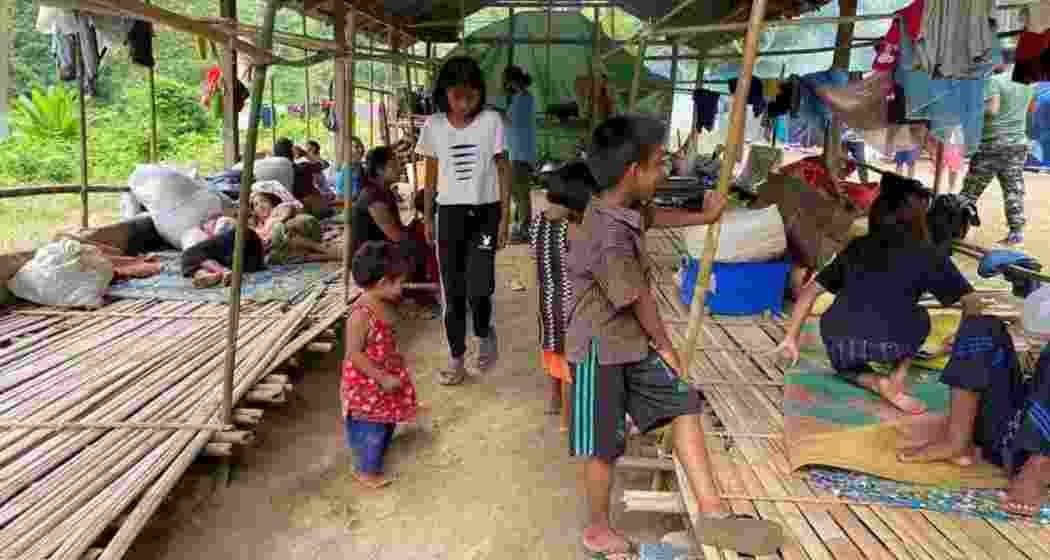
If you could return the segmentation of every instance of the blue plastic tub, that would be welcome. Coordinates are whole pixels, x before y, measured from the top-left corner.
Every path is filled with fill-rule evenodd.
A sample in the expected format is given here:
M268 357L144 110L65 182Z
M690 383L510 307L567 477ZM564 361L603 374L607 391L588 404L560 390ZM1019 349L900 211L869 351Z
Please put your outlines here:
M769 311L776 314L783 312L784 298L791 264L787 260L747 263L713 263L713 291L707 291L706 304L712 314L727 315L754 315ZM691 304L699 268L699 259L684 256L681 265L681 283L679 296L682 304L687 306Z

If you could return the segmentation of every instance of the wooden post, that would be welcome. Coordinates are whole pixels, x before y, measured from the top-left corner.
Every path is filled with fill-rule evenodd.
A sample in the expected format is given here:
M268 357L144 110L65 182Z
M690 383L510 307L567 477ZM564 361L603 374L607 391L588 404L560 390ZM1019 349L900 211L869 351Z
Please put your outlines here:
M236 163L239 153L239 116L236 110L236 92L239 81L237 63L238 55L234 48L235 42L231 36L223 52L222 69L224 80L224 105L223 113L224 161L226 168L230 168ZM237 0L222 0L221 9L221 17L237 22Z
M309 66L304 66L304 93L305 101L304 114L306 129L306 134L308 140L312 137L311 130L311 107L310 84L310 77ZM307 36L307 19L304 12L302 20L303 36ZM308 56L308 50L304 48L304 56Z
M265 94L267 65L262 64L254 66L254 71L249 118L249 124L244 145L242 177L239 196L238 223L235 239L235 247L228 310L228 324L222 397L222 423L227 424L232 423L232 401L240 309L244 254L244 238L249 226L250 205L246 203L250 199L251 186L254 180L254 166L258 135L259 120L263 98ZM282 0L270 0L265 9L261 26L258 30L257 41L258 49L269 52L272 46L273 33L276 15Z
M546 27L545 66L544 70L545 82L544 86L545 94L542 111L546 115L546 107L552 106L554 97L551 43L553 30L552 25L553 0L548 0L546 10ZM545 151L548 156L551 155L551 136L548 134L544 134L545 142Z
M346 66L345 75L345 97L343 106L345 113L343 133L345 138L344 144L347 148L347 160L351 154L355 124L355 84L356 48L357 14L356 10L352 10L347 17L345 35L336 35L340 40L349 42L350 56L342 63ZM351 263L352 258L350 229L351 213L351 197L350 188L345 188L344 193L344 209L343 213L344 221L343 272L344 294L348 300L350 295ZM337 4L344 4L340 0Z
M158 161L159 157L158 130L156 95L155 84L155 69L156 63L154 60L154 66L147 67L147 77L150 100L150 132L148 161L154 163ZM146 0L146 4L150 4L150 0Z
M590 63L591 83L591 109L590 130L593 132L600 123L599 118L599 96L603 93L601 87L599 62L601 29L600 28L600 12L599 8L594 8L594 19L592 29L592 50Z
M336 170L342 170L345 165L349 163L350 147L346 144L350 142L350 136L345 133L348 112L346 108L347 100L347 84L346 73L347 67L344 61L337 59L334 63L334 79L335 89L334 93L335 99L332 109L335 113L338 127L335 134L336 152ZM334 36L339 45L346 46L346 28L347 10L344 2L334 2L332 16L334 30Z
M836 39L836 49L834 53L832 68L841 69L848 71L850 66L851 46L855 25L851 20L839 24ZM825 148L824 153L825 167L830 171L839 169L842 129L842 124L839 118L833 117L825 139ZM843 17L852 17L856 15L857 7L857 0L839 0L839 15Z
M945 146L943 141L939 141L936 148L934 171L934 196L939 195L941 192L942 179L944 167L944 156Z
M766 0L753 0L744 45L744 59L738 75L738 80L731 112L729 136L727 138L718 184L718 192L728 194L734 165L743 140L747 103L747 97L750 86L766 9ZM704 316L706 294L710 285L710 280L714 259L717 252L721 228L721 218L708 228L699 272L691 301L685 347L681 356L683 367L690 369L695 352Z
M509 27L508 34L508 57L507 66L513 66L515 58L515 9L511 7L509 8L508 27Z
M275 76L271 74L270 81L270 99L271 121L271 126L273 145L274 149L276 147L277 137L277 113L275 101L275 91L276 87L275 80Z
M88 161L88 144L85 78L85 66L80 41L76 41L75 52L78 73L79 107L80 121L79 125L80 147L81 203L82 203L81 226L86 229L89 225L88 190L88 174L89 170ZM79 13L77 17L86 17Z
M374 75L374 68L375 62L370 60L369 63L369 89L368 93L369 99L369 147L375 147L375 122L377 116L374 101L374 90L375 86ZM374 50L374 38L370 36L369 41L370 50Z
M641 75L645 68L644 64L644 60L647 50L648 40L648 36L643 36L640 41L639 50L635 63L630 92L629 96L628 113L635 111L638 99Z

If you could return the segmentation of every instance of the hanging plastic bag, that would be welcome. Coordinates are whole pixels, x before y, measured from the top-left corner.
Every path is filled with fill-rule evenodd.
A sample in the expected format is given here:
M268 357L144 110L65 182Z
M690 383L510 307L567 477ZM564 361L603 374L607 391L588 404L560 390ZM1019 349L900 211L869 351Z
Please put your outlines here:
M32 260L26 263L8 282L8 289L18 297L41 305L60 306L82 306L97 307L103 304L102 297L113 278L113 268L111 262L101 254L96 247L82 244L74 240L64 239L50 243L37 250Z
M726 212L722 218L721 232L715 261L727 263L756 262L764 262L782 257L788 248L784 225L779 209L775 205L758 210L740 209ZM683 239L690 255L698 256L703 254L708 226L694 226L681 229Z

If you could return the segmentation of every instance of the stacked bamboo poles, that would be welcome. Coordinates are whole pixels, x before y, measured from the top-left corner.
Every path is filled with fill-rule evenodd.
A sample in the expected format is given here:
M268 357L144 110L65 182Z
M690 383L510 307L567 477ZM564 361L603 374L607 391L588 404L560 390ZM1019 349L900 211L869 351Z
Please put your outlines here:
M0 384L0 420L64 424L90 422L219 425L217 373L222 370L223 348L213 342L222 337L223 320L108 317L80 316L42 318L27 338L0 350L0 366L6 369ZM14 558L77 558L133 504L138 503L120 530L121 539L112 541L100 558L118 558L149 516L142 507L155 507L155 502L137 501L144 491L150 496L167 494L159 481L176 481L199 453L227 453L231 444L251 442L250 433L228 432L218 438L213 430L138 429L85 429L53 431L16 429L0 431L0 550ZM267 318L279 310L276 304L258 306L260 318L243 320L238 333L238 361L235 373L235 401L262 390L283 393L287 380L269 373L337 320L346 311L341 290L328 290L322 299L317 291L290 311L280 323ZM138 302L111 306L127 314L152 311L173 316L219 310L220 305ZM242 408L234 416L254 423L262 412ZM0 319L0 326L27 318L6 316ZM310 316L317 317L303 333L297 331Z

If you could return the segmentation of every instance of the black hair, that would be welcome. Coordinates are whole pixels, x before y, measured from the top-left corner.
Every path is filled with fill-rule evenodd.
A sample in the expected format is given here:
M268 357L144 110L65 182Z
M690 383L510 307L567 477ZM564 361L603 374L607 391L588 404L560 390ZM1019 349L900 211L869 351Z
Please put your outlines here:
M632 164L641 164L651 155L654 149L663 144L666 134L666 128L661 122L653 118L644 116L615 116L599 125L593 133L591 146L588 152L587 163L597 185L598 192L614 188L619 184Z
M599 191L598 186L587 164L582 161L572 161L546 176L545 182L547 190L547 198L549 202L565 207L577 213L583 213L593 196Z
M284 157L289 159L293 159L293 150L294 146L291 140L285 136L275 140L273 152L274 157Z
M356 136L352 136L351 138L351 142L361 149L360 150L363 154L366 150L365 151L365 146L363 142L360 138Z
M504 80L517 84L524 88L529 87L532 83L532 77L525 72L520 66L514 65L506 67L503 74Z
M447 60L440 69L435 83L433 97L440 112L446 113L450 112L447 96L448 90L454 87L468 87L479 92L479 101L476 109L468 116L473 117L481 112L486 101L486 86L483 72L477 61L469 57L459 56Z
M385 167L394 158L394 152L389 146L379 146L374 148L367 153L364 166L366 176L375 179L381 178L384 174Z
M282 201L280 197L275 194L267 192L257 192L252 195L257 195L262 197L269 201L272 207L276 208Z
M407 262L399 249L395 244L385 241L367 241L356 252L353 257L351 271L353 280L359 287L368 288L373 286L384 278L395 278L408 273Z
M315 140L309 140L305 143L309 148L313 148L316 153L320 155L321 149L320 143Z

